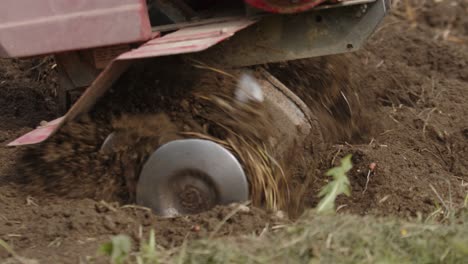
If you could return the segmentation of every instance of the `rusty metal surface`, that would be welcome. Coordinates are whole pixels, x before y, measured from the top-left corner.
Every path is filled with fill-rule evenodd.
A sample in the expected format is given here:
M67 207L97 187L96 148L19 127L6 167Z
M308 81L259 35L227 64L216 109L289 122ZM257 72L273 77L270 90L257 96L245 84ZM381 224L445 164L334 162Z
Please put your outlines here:
M10 146L24 145L40 143L45 140L61 127L65 123L74 119L81 114L88 112L128 67L133 60L137 59L196 52L206 49L231 36L236 32L256 22L255 20L243 18L238 18L237 20L195 27L189 27L150 41L133 50L123 53L107 66L88 88L62 119L46 130L35 130L7 145Z
M134 42L145 41L151 37L151 28L146 7L146 0L75 0L71 1L57 0L0 0L0 57L22 57L95 47Z
M377 0L371 3L303 13L291 15L278 15L265 17L255 25L241 32L229 40L199 55L200 59L216 57L218 62L223 65L244 66L321 56L355 51L361 48L379 25L387 12L387 4L389 0Z

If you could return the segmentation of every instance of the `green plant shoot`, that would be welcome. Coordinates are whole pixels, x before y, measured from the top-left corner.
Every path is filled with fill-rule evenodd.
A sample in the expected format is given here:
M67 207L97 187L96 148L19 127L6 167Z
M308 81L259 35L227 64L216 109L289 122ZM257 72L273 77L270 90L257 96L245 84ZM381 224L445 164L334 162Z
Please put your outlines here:
M110 242L104 244L100 247L100 251L111 258L111 263L116 264L123 264L128 258L131 251L131 240L128 236L124 235L118 235L113 237L112 237Z
M341 160L341 164L339 167L335 167L327 171L326 176L332 176L333 180L323 187L320 193L319 192L319 197L322 197L316 209L318 213L329 213L335 211L335 203L336 199L339 195L344 194L348 196L350 195L350 183L348 178L346 174L351 170L352 166L351 159L352 155L348 155Z
M156 244L155 233L153 229L150 230L149 240L147 241L142 241L141 245L140 246L140 251L137 256L136 258L137 264L154 264L158 263L157 253L156 248Z

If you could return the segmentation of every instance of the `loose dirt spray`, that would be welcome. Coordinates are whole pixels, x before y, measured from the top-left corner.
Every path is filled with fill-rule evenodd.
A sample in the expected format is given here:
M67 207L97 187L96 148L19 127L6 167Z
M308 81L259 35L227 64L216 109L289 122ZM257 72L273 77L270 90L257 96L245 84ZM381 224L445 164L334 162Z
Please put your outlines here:
M44 192L71 198L85 198L115 200L124 203L135 203L136 184L140 170L150 154L163 144L178 138L196 138L209 139L222 145L232 152L243 165L249 180L251 199L254 205L261 206L274 210L286 208L289 198L287 173L284 169L283 162L275 152L275 147L270 139L274 136L271 119L262 103L254 101L242 102L234 98L241 71L215 71L211 68L198 69L189 63L168 59L175 71L169 73L165 72L166 67L144 64L138 65L123 77L117 86L98 104L93 112L68 124L49 140L42 144L31 148L23 158L24 164L19 175L24 175L23 181L31 193ZM112 151L102 151L101 146L111 132L115 135ZM150 79L133 78L136 74L151 68ZM135 93L131 92L137 87L142 89ZM160 79L153 76L165 76ZM126 102L122 97L129 98Z

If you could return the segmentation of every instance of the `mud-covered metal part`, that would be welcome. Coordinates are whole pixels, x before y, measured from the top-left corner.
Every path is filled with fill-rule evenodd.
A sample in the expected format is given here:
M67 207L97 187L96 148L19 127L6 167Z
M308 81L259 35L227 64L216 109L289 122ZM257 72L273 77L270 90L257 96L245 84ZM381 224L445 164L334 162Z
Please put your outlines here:
M267 110L272 117L273 126L276 130L273 134L277 153L282 154L286 154L292 148L302 143L306 137L312 135L320 141L322 137L317 121L311 111L302 100L277 79L265 70L259 70L259 76L258 80L265 98L264 102Z
M193 54L200 59L216 58L216 61L222 65L241 66L256 65L265 63L276 62L350 52L360 49L382 21L388 10L388 0L375 0L374 2L339 8L327 9L307 12L298 14L267 16L256 24L241 32L229 40L200 54Z
M185 139L172 141L160 147L147 160L142 169L137 186L136 200L138 204L151 208L156 214L166 217L171 217L179 215L198 213L209 209L219 204L229 204L235 202L240 202L248 200L249 195L247 179L241 165L233 154L220 145L208 140L192 139Z

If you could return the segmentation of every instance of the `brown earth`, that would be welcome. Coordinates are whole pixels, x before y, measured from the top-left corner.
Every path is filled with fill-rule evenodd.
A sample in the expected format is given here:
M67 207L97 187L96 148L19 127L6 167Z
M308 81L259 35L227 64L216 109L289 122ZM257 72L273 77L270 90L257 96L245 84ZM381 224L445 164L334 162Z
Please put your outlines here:
M350 176L353 191L351 196L339 198L339 211L360 214L393 215L404 217L413 217L420 213L425 216L435 211L438 207L455 207L462 203L467 193L468 167L468 71L468 1L410 1L408 6L402 0L362 51L350 55L299 61L269 66L270 71L299 95L316 112L324 131L326 145L319 147L306 145L303 151L307 165L295 172L295 181L300 187L302 207L313 207L318 203L317 192L327 181L324 172L339 161L345 154L352 153L354 166ZM113 198L104 203L98 199L56 197L49 192L32 194L15 180L25 175L18 175L19 160L26 150L22 148L1 148L0 153L0 238L9 243L20 255L50 263L74 263L88 255L94 255L99 245L113 234L126 233L138 240L140 226L146 231L154 227L158 244L164 247L179 245L183 240L209 236L235 207L220 207L199 215L172 219L161 219L142 208L118 205ZM40 121L53 119L57 112L53 97L55 84L53 62L36 60L20 61L0 60L0 143L4 144L38 125ZM154 89L154 94L138 88L159 85L154 82L120 88L108 95L113 100L103 100L99 107L119 115L122 105L132 106L124 112L143 113L155 105L152 100L164 103L157 106L169 113L171 120L185 119L180 107L196 106L197 102L174 102L186 85L179 85L175 92ZM243 209L225 222L215 236L259 233L266 227L270 227L285 221L259 208ZM130 89L130 98L116 96L123 88ZM94 117L109 122L109 116L95 112ZM328 87L338 88L327 92L328 97L323 97L322 91ZM161 101L161 93L175 94ZM339 94L332 91L344 91L348 103ZM369 173L370 163L377 163L376 169ZM9 256L0 249L0 260ZM159 86L174 87L170 83ZM147 99L142 104L141 95Z

